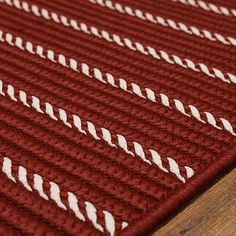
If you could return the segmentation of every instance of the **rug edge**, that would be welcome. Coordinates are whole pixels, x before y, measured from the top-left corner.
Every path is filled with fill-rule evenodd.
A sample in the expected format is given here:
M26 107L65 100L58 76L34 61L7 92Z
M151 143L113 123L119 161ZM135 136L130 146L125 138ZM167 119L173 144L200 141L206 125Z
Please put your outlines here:
M193 179L189 180L189 184L178 190L178 194L173 195L164 202L163 201L162 206L157 209L156 208L150 211L145 214L133 224L130 224L122 233L122 235L129 236L148 235L165 221L169 218L180 209L188 205L190 202L192 200L200 194L201 194L215 184L217 179L223 177L225 173L236 166L236 143L233 143L228 151L220 158L209 166L207 170L203 172L198 175Z

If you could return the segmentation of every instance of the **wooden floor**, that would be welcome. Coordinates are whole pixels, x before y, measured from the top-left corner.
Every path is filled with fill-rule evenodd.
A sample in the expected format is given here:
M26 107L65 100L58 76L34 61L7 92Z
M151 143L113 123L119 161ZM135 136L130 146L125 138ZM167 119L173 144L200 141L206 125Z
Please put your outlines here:
M236 168L224 177L216 184L200 196L192 203L181 212L170 220L170 221L158 230L153 236L184 236L182 235L191 236L236 236Z

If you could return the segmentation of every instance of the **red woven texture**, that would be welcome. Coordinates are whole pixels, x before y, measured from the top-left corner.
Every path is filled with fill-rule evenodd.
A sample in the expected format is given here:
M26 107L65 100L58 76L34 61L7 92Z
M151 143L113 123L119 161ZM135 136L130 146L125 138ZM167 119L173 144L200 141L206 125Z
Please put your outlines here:
M0 5L0 195L0 235L148 235L229 169L234 167L236 163L236 10L236 1L200 0L142 0L138 1L126 0L24 0L1 0Z

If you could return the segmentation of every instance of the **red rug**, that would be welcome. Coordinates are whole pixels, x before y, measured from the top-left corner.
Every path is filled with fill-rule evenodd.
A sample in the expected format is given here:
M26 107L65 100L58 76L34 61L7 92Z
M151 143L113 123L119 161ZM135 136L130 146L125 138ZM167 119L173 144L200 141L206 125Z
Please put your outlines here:
M236 2L232 0L138 0L49 0L0 0L0 188L0 235L148 235L225 172L236 165Z

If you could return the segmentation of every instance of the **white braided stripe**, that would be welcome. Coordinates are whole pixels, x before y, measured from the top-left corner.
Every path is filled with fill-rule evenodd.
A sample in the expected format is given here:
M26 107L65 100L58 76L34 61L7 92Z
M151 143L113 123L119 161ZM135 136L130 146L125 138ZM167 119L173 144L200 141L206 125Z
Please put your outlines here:
M95 79L101 82L130 93L139 97L145 99L154 103L161 103L162 105L171 109L173 108L185 116L193 118L202 123L210 125L220 130L224 130L235 136L236 135L231 124L227 119L223 118L215 118L213 114L209 112L200 112L196 106L192 105L184 105L180 100L176 99L171 100L167 95L163 93L157 94L150 88L142 88L137 84L133 82L129 83L123 78L116 78L110 73L105 73L105 77L102 73L100 69L96 68L91 68L88 64L84 63L80 63L73 59L72 58L68 59L62 53L55 57L55 53L51 50L46 50L40 46L35 46L30 42L23 43L22 38L18 37L14 37L9 33L4 34L0 30L0 42L5 42L12 46L16 46L16 47L29 53L34 54L42 58L47 59L53 62L53 63L57 63L74 71ZM205 116L201 116L202 113Z
M84 201L78 200L77 196L73 192L66 191L68 197L67 199L67 204L63 203L60 195L61 189L59 185L54 182L50 181L50 195L48 196L45 192L43 188L44 183L44 179L39 175L34 173L33 176L33 185L31 186L28 181L26 177L30 174L27 173L27 169L22 166L18 166L18 175L13 177L12 170L12 161L7 157L3 157L2 172L12 181L16 183L21 183L27 190L32 192L34 190L43 198L46 200L53 200L57 205L59 207L65 210L71 210L75 215L78 219L84 222L88 221L92 223L95 228L100 231L109 233L109 235L114 236L116 229L116 222L114 216L109 212L105 210L102 211L97 209L94 204L88 201ZM97 212L100 211L104 216L105 227L101 225L98 221ZM79 208L78 201L80 201L84 206L84 210L87 214L83 214ZM121 224L121 228L123 229L129 225L124 220Z
M7 91L3 91L3 83L0 79L0 95L9 97L13 101L21 103L26 107L35 109L38 112L49 116L53 120L62 122L66 126L70 128L75 128L81 133L89 136L96 140L102 140L110 146L114 148L120 148L128 154L132 156L137 156L143 161L147 164L157 166L158 168L166 173L173 173L178 179L184 183L186 182L185 178L181 175L179 166L175 160L170 157L166 157L169 165L168 167L164 167L162 162L162 158L157 151L151 149L143 148L141 144L135 141L132 141L132 147L134 151L130 151L130 148L126 138L120 134L114 134L112 135L110 131L104 127L96 127L93 123L89 121L83 122L78 115L70 115L69 119L67 113L64 109L58 108L54 108L51 103L45 102L43 103L38 97L34 96L29 96L22 90L18 90L19 97L17 98L15 94L15 90L13 86L9 84L7 86ZM185 169L187 178L191 178L194 174L193 169L188 166L182 167ZM147 159L145 153L148 153L151 159ZM98 135L98 131L103 135L100 136ZM31 102L28 101L31 100ZM40 105L43 104L43 106Z
M136 17L142 20L146 21L166 27L169 27L175 30L184 32L185 33L193 35L198 37L207 39L211 41L215 41L228 45L236 46L236 39L232 37L225 37L218 33L212 33L208 30L204 29L198 29L197 27L193 26L188 26L185 24L181 22L175 22L174 20L170 19L166 19L160 16L155 16L147 12L143 12L142 10L138 9L132 9L132 8L128 6L124 6L119 3L113 3L112 1L108 0L86 0L94 4L101 5L99 6L105 7L112 10L117 11L120 13L126 14L130 16Z
M203 10L208 11L210 11L219 14L231 17L236 17L236 9L229 9L223 6L218 6L212 3L208 3L200 0L172 0L170 1L177 2L190 6L203 9Z
M54 12L51 12L44 8L40 8L35 5L30 6L27 2L16 0L0 0L0 2L8 4L10 6L15 7L28 13L33 13L36 17L41 17L47 20L51 20L56 23L61 24L67 27L70 27L77 31L81 31L82 32L105 40L109 42L112 42L122 47L126 47L132 51L136 51L145 55L151 56L157 60L163 60L170 64L174 64L181 67L192 70L196 72L200 72L212 78L217 78L226 83L232 83L236 84L236 75L229 73L224 73L220 70L216 68L211 68L206 65L202 63L196 63L189 59L183 59L176 55L170 55L165 51L161 50L157 51L157 50L149 46L145 46L138 42L133 42L127 38L122 38L115 34L111 34L103 30L99 30L93 26L89 26L84 23L79 23L73 19L68 19L66 16L60 15ZM232 40L236 46L236 41Z

